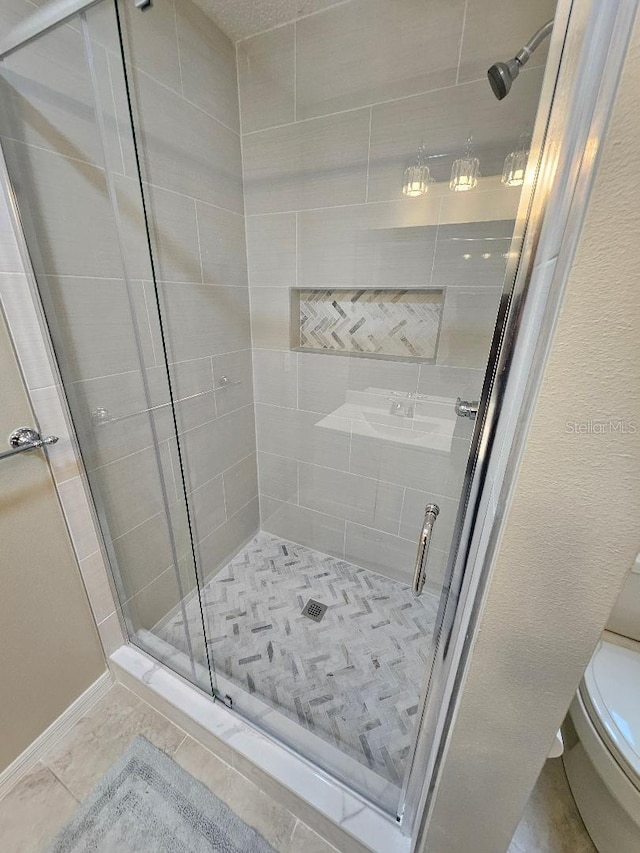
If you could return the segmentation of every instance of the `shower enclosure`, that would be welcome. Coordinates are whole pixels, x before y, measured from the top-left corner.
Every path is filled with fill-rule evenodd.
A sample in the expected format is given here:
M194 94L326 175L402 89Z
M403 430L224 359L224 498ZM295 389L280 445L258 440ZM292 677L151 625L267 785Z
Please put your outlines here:
M69 16L24 40L0 63L2 146L130 642L394 816L402 816L425 682L436 646L480 431L482 410L521 245L513 230L523 191L531 192L535 163L524 173L544 72L545 46L532 56L507 99L497 102L486 79L486 69L553 16L555 3L513 2L507 16L492 15L490 2L352 0L250 35L231 19L226 32L190 0L155 0L143 10L127 0L92 3L67 3ZM28 27L33 7L24 0L2 0L3 23Z

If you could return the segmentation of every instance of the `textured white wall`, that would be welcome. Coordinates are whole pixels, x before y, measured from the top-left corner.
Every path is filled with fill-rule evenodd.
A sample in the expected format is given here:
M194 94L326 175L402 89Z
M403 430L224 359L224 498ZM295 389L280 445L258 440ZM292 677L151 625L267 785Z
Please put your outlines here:
M640 432L579 432L566 424L635 419L640 411L640 274L640 209L636 182L628 177L640 127L640 30L635 29L591 201L571 275L488 594L487 601L453 733L425 849L433 853L498 853L506 849L523 807L640 545Z
M196 0L196 4L215 20L215 21L232 40L242 39L292 20L300 16L311 14L338 3L342 0L267 0L259 3L254 0Z

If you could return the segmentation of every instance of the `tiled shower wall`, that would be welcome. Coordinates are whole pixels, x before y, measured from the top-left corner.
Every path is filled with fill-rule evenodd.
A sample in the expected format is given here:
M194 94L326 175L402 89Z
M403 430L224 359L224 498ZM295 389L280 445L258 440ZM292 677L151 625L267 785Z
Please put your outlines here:
M201 565L205 575L214 570L258 528L257 463L263 528L396 577L409 578L421 513L428 499L441 505L431 564L436 576L447 551L471 427L451 414L456 396L473 398L479 393L519 191L502 188L498 177L504 157L533 123L545 53L536 54L508 100L495 102L483 76L487 65L521 43L553 10L553 3L504 2L504 15L488 0L446 3L378 0L354 0L238 43L237 55L227 37L189 1L155 0L152 14L139 13L126 3L142 164L150 202L162 305ZM131 332L114 262L114 244L105 238L108 214L104 189L89 198L96 161L94 119L78 33L67 27L57 35L56 64L42 52L30 53L24 75L50 82L49 98L27 85L20 102L46 121L29 125L29 138L5 123L4 142L42 193L42 206L53 213L38 226L46 248L43 273L72 333L72 383L90 410L105 407L113 417L131 416L129 429L99 428L79 416L75 426L86 439L85 461L105 476L118 558L128 575L126 586L141 625L150 627L178 601L158 499L158 479L136 370L130 370ZM290 350L289 290L293 288L446 288L444 314L435 364L300 353ZM144 341L145 365L157 406L166 402L161 343L141 223L135 215L134 159L118 71L117 44L99 25L107 6L90 12L97 70L110 121L109 162L116 174ZM447 187L449 171L471 130L484 177L472 194L452 194ZM425 143L434 180L426 197L409 201L401 195L402 172ZM175 489L179 463L166 409L154 415L160 433L162 472ZM3 0L1 7L7 28L35 8L28 0ZM416 418L390 410L395 394L443 398L415 404ZM88 575L99 576L95 537L77 536ZM440 420L434 440L415 445L421 414ZM60 482L70 504L82 504L77 469ZM102 578L97 620L113 619L108 590ZM70 89L79 111L50 96ZM20 324L20 281L16 278L14 327ZM31 393L45 398L52 388L36 379ZM254 421L250 321L258 455ZM176 513L180 515L180 492L174 491Z
M456 397L478 398L498 305L520 191L503 187L499 179L504 159L534 123L546 51L536 53L508 100L496 102L486 80L486 67L519 47L553 13L554 3L475 1L353 0L237 43L254 368L261 517L264 529L395 577L410 578L424 504L435 499L441 507L430 564L435 583L448 550L472 426L452 413ZM291 351L291 288L447 288L436 363L386 360ZM447 186L453 161L462 153L470 132L483 177L470 193L452 193ZM419 144L426 145L433 182L424 198L408 199L401 194L403 170L414 161ZM427 395L441 399L415 403L413 419L409 410L390 411L396 395ZM432 433L422 444L415 437L421 429ZM420 423L420 415L437 419L437 425ZM370 388L377 394L357 395Z
M135 627L151 627L179 601L160 496L160 476L166 482L180 550L187 549L176 446L168 407L159 324L137 194L134 159L110 4L90 10L88 17L108 139L107 156L115 177L144 360L160 442L160 471L153 451L147 414L100 155L92 97L80 34L75 27L64 27L11 59L14 75L4 87L3 143L12 170L30 191L26 230L37 231L39 250L34 262L66 343L63 373L69 394L75 399L74 418L88 469L98 478L129 609L136 614ZM179 399L178 416L199 555L205 575L222 563L259 527L250 338L235 51L227 38L190 2L155 1L151 15L144 15L125 3L132 62L132 82L138 107L140 151L153 220L157 272L173 381ZM35 9L24 0L2 0L2 14L7 27ZM78 554L97 571L99 559L95 537ZM61 495L76 488L78 507L82 503L77 470L59 485ZM89 412L101 408L118 421L97 427ZM193 588L193 573L182 566L183 589ZM18 310L11 319L14 335L21 330ZM56 430L41 418L42 429ZM14 288L17 304L21 281Z
M142 141L143 174L149 183L156 252L160 264L161 302L170 359L175 365L180 402L181 438L200 566L205 577L222 565L259 528L250 328L236 62L235 49L227 37L189 0L154 0L153 15L139 15L131 31L131 58L144 73L136 73L135 88ZM177 472L176 446L171 448L172 469ZM150 32L147 18L155 22L156 32Z

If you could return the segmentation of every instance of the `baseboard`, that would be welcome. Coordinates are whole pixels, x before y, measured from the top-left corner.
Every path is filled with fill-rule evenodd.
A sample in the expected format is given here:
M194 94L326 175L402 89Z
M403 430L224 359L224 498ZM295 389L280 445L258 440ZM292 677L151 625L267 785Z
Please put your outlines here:
M65 736L82 717L105 695L112 685L113 681L112 674L108 671L102 675L86 690L40 735L0 774L0 800L32 769L61 738Z

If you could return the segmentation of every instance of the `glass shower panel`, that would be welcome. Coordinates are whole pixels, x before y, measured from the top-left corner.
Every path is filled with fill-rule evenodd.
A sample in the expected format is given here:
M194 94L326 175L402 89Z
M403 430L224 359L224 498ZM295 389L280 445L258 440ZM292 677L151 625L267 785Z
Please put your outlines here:
M393 815L400 816L425 681L449 588L447 573L463 513L482 393L501 304L506 304L520 248L513 236L523 188L501 181L504 159L519 150L535 119L544 69L541 51L504 102L496 101L483 74L513 35L511 18L495 19L483 36L479 14L439 0L425 5L378 0L371 15L362 15L360 0L338 4L235 44L190 1L152 4L143 15L130 3L102 2L81 18L20 51L3 68L3 139L64 381L132 641L196 682L233 697L233 709ZM424 576L416 582L414 569L427 506L437 505ZM553 15L554 0L544 0L544 17Z
M186 602L199 594L188 512L180 475L180 459L173 394L174 379L165 360L162 323L155 292L152 258L145 231L145 218L128 111L115 112L127 100L114 5L107 1L51 31L11 55L1 65L2 144L51 336L130 639L211 694L212 684L207 660L194 656L194 649L205 650L202 622L182 620L180 650L156 639L165 621L181 619Z
M513 39L512 22L491 14L484 30L479 3L467 16L444 1L420 4L379 1L368 15L360 2L347 2L239 42L237 54L243 136L244 185L252 323L261 534L203 593L215 606L204 615L217 625L217 671L297 724L282 736L307 755L310 742L326 742L318 762L393 814L399 807L443 603L448 596L447 569L465 493L478 408L501 303L510 287L519 249L512 237L523 188L502 183L503 164L535 122L544 68L540 53L507 100L497 102L485 77L502 45ZM260 618L235 615L225 631L222 580L244 590L243 612L255 605ZM418 544L428 505L437 505L424 577L413 591ZM522 7L512 12L519 28L530 28ZM540 23L553 14L553 2L543 3Z
M156 268L156 292L164 327L164 342L174 386L181 461L180 470L192 522L193 542L204 586L259 532L259 519L249 299L247 276L241 154L234 47L192 3L175 6L180 38L203 39L202 52L179 53L172 11L167 19L167 7L157 3L141 15L121 2L123 62L129 85L129 99L115 107L127 112L138 139L138 153ZM195 655L216 667L223 630L230 626L232 613L243 608L230 584L224 612L206 595L185 601L186 621L201 624L203 610L207 615L205 643L194 643ZM159 639L185 651L182 613L164 623ZM216 671L216 685L223 696L235 686ZM160 49L160 38L167 39L166 49ZM184 68L184 89L179 76Z

